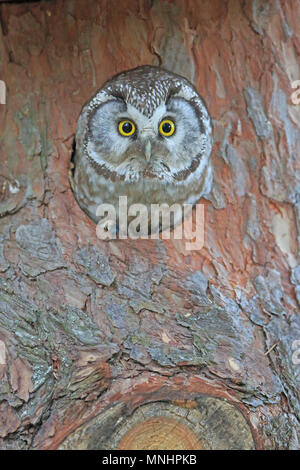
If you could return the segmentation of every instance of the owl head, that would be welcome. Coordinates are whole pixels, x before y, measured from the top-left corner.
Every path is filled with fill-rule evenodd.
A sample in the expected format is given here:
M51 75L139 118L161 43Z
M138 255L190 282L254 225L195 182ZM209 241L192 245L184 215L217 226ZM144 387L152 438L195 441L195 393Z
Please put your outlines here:
M143 66L122 73L109 80L84 107L78 122L76 137L76 152L86 157L95 170L109 179L130 182L148 181L152 183L159 182L167 184L181 183L199 167L205 168L210 157L212 142L212 124L204 102L189 81L184 78L155 66Z

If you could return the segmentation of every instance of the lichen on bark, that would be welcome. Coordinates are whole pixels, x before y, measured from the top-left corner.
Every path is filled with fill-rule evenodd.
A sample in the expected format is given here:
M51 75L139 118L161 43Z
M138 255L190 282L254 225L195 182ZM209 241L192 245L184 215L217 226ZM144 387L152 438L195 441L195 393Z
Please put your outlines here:
M112 2L89 0L54 1L17 4L0 2L0 78L7 84L7 101L0 109L0 448L5 449L55 449L76 430L104 416L112 433L116 415L126 423L144 406L181 401L224 400L238 408L251 432L255 447L265 449L299 449L299 365L292 361L294 341L300 340L299 306L300 200L299 146L300 108L291 102L291 81L299 79L299 33L300 5L295 2L169 0ZM97 239L95 227L75 202L68 178L76 121L83 105L105 81L117 72L144 64L161 65L189 78L204 98L214 122L214 187L205 204L205 243L202 250L190 252L181 240L116 240L104 243Z

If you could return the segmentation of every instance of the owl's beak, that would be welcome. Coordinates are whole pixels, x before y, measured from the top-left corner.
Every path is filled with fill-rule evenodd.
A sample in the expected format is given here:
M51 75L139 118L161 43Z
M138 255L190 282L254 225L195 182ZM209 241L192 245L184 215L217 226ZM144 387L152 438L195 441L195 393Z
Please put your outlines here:
M151 157L151 141L149 140L148 139L145 145L144 150L145 157L147 162L149 162Z

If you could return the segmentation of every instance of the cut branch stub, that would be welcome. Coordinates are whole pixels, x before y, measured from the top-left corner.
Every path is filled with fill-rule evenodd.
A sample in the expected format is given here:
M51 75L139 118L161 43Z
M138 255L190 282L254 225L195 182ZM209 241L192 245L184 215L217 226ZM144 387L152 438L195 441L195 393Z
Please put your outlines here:
M60 449L66 449L70 450L79 449L158 450L195 450L218 449L239 449L246 450L255 448L255 444L250 427L240 410L225 400L209 396L202 396L193 402L193 408L187 403L180 406L167 402L156 402L140 406L129 416L125 404L119 404L94 418L77 429L60 445Z
M177 419L162 417L153 417L137 423L127 432L120 442L118 449L121 450L172 450L202 450L203 448L196 434L187 426Z

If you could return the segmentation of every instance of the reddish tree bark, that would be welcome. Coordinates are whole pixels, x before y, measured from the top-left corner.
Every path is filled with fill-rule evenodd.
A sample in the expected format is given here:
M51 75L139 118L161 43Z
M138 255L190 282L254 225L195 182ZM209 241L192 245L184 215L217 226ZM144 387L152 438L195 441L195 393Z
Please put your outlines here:
M158 402L163 403L165 415L193 409L189 418L201 420L219 405L219 414L206 420L207 442L197 435L204 447L242 448L237 436L224 437L230 423L245 432L244 446L266 449L299 449L299 370L296 341L300 341L300 268L299 257L300 169L300 105L292 104L292 83L300 78L299 1L226 0L202 1L160 0L154 1L56 0L47 2L17 4L0 2L0 78L7 86L6 105L0 105L0 272L0 436L2 449L53 449L61 446L76 448L79 434L84 435L86 448L117 447L124 426L129 426L125 444L141 407L153 419ZM188 252L183 240L119 240L102 243L96 236L95 224L80 210L73 196L68 177L76 120L84 103L114 73L144 64L161 65L190 79L205 100L214 122L214 186L209 200L201 200L205 205L205 244L203 250ZM95 440L100 424L105 430L105 441ZM218 416L221 435L210 433ZM182 430L188 424L188 412L182 412ZM226 410L232 405L238 414Z

